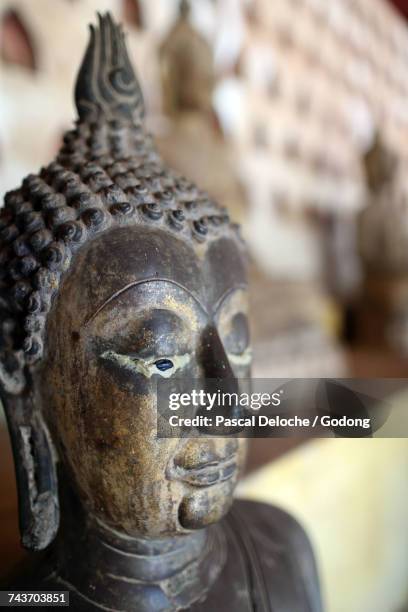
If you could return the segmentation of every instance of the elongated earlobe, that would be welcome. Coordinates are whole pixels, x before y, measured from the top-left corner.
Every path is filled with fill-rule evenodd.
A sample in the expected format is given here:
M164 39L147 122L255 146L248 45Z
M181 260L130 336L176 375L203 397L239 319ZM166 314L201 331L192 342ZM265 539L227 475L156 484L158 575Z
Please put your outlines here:
M26 383L23 368L21 364L17 362L17 360L13 355L12 359L14 363L11 363L4 358L0 358L0 388L3 388L5 393L13 396L21 394L24 389Z
M55 458L49 433L39 411L33 414L31 398L26 394L12 396L5 394L2 389L2 400L8 423L12 444L17 482L19 505L19 520L22 545L29 550L36 551L45 549L54 539L59 525L59 512L58 491Z

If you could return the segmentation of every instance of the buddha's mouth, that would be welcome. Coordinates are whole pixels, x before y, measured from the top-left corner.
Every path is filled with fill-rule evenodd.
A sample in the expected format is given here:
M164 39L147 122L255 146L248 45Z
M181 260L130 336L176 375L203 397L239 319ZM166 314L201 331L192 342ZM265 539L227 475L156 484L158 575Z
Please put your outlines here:
M206 487L225 482L233 477L237 470L237 466L236 455L234 454L227 459L222 461L215 461L204 464L197 467L187 468L179 466L174 466L172 477L177 480L182 481L196 487Z

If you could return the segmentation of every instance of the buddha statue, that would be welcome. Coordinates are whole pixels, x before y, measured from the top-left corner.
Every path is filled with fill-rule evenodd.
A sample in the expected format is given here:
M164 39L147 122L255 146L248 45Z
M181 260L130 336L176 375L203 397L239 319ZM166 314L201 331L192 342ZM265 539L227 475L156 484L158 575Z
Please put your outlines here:
M195 29L190 18L190 5L188 0L182 0L179 6L179 15L160 47L159 52L162 99L162 120L156 135L155 143L160 155L174 169L196 182L217 200L222 202L238 222L244 222L248 206L245 195L245 191L239 176L236 152L223 131L221 119L212 102L216 94L217 81L212 48L206 39Z
M358 245L362 266L362 280L360 292L355 304L357 340L374 348L408 355L408 280L405 263L405 256L408 244L408 232L404 219L407 202L405 192L404 166L398 161L396 153L381 133L376 131L371 146L362 160L366 187L365 206L357 216Z
M190 24L190 4L188 0L181 0L179 7L179 16L160 48L160 62L162 81L164 110L167 115L178 115L184 111L200 112L211 116L212 110L212 97L215 81L212 51L208 43Z
M77 612L100 609L143 612L249 610L297 612L321 610L314 558L307 538L297 522L278 508L246 501L233 501L233 494L245 457L245 441L234 436L205 435L193 438L158 438L155 386L159 377L184 376L234 381L249 374L245 251L236 229L225 212L203 192L163 164L143 126L143 98L127 54L123 32L107 14L91 30L90 41L78 77L75 94L78 117L75 129L67 133L56 161L25 179L20 188L7 194L1 214L1 395L12 439L18 485L22 544L32 552L4 583L4 588L69 591L71 608Z

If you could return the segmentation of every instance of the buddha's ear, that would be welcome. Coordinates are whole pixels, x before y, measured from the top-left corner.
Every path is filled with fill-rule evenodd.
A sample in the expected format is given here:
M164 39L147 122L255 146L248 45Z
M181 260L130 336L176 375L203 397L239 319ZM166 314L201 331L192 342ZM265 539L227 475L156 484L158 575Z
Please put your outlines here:
M1 360L0 373L0 395L7 419L12 444L18 493L20 530L22 543L25 548L36 551L44 549L53 541L59 526L59 508L56 469L56 459L50 435L42 416L40 408L33 400L34 393L31 378L25 371L17 374L17 370L12 370Z

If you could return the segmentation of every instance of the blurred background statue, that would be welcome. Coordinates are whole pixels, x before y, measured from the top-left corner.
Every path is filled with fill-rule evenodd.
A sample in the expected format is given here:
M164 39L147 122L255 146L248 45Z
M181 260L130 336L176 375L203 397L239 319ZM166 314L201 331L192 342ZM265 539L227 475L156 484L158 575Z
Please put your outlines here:
M375 138L364 159L364 166L367 184L367 203L359 218L359 242L364 274L363 284L359 299L357 327L360 341L366 344L393 350L403 354L408 354L408 276L406 262L408 243L407 199L404 190L406 180L397 156L386 143L380 132L376 132Z
M157 141L159 150L167 161L175 168L191 177L205 188L211 196L223 203L238 221L242 221L245 205L243 188L239 181L233 148L227 144L218 121L213 104L214 87L216 83L213 52L208 41L191 24L190 2L183 0L180 5L178 18L160 47L161 84L162 88L162 107L166 120Z
M171 29L161 46L160 51L163 95L163 105L165 113L169 115L177 115L184 112L193 111L209 116L213 115L212 97L215 81L213 62L213 55L210 45L198 31L194 29L190 23L190 5L189 0L181 0L178 19Z

